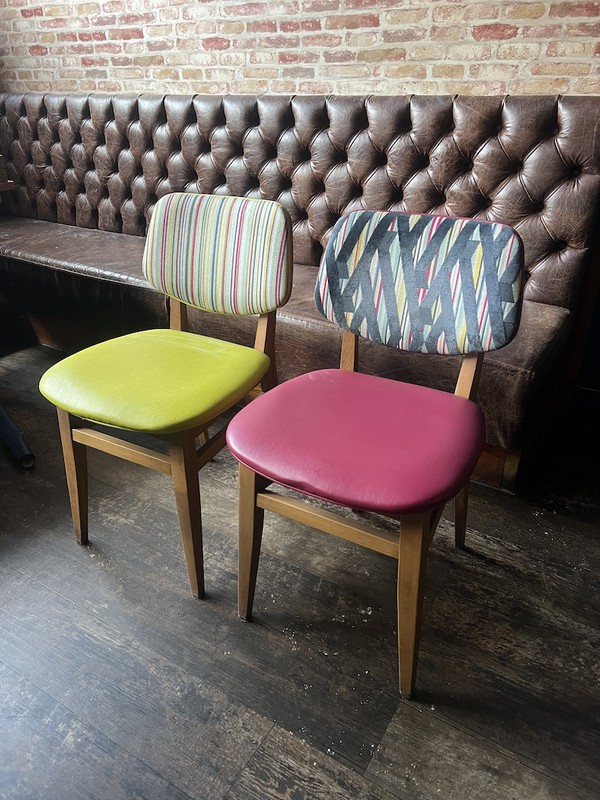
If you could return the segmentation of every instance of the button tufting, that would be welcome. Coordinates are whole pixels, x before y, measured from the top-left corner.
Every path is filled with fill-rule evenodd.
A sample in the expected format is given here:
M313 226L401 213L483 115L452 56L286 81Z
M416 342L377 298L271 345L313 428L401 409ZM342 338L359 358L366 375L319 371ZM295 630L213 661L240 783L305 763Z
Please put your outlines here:
M99 204L104 222L140 234L157 192L184 191L259 193L282 201L299 225L298 250L314 264L315 244L342 208L374 204L400 210L429 207L440 212L524 221L524 235L537 230L555 231L554 237L545 236L546 251L557 262L571 255L574 248L555 236L566 229L561 220L569 214L569 194L591 191L596 169L579 145L572 146L570 110L558 114L550 104L541 124L534 125L512 100L491 103L484 113L464 116L477 99L446 104L444 114L422 112L428 102L367 101L368 115L351 102L345 114L346 99L316 101L298 97L288 104L279 98L275 115L267 102L197 97L184 107L171 106L167 124L164 100L147 96L119 108L94 100L92 117L89 104L81 103L69 117L56 103L41 113L41 105L30 111L19 105L8 119L13 135L10 154L14 161L14 171L24 188L22 199L34 216L36 193L40 192L46 210L59 195L62 215L77 214L83 223L93 225L92 208ZM245 159L240 144L247 143ZM116 210L123 208L123 222Z

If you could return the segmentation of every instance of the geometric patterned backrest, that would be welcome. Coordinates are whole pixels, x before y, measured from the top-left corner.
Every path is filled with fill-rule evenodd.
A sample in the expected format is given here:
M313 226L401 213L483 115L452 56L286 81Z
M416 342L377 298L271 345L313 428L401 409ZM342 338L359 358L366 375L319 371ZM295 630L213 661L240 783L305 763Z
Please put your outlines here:
M509 226L482 220L394 212L353 211L341 218L334 227L321 263L315 291L315 305L324 316L344 329L380 343L404 350L456 355L500 349L514 337L519 324L523 265L523 247L519 235Z
M185 193L171 193L160 198L155 205L148 230L143 260L144 275L151 284L167 295L204 310L222 314L249 315L268 313L286 303L291 292L292 272L292 237L289 216L280 204L270 200Z

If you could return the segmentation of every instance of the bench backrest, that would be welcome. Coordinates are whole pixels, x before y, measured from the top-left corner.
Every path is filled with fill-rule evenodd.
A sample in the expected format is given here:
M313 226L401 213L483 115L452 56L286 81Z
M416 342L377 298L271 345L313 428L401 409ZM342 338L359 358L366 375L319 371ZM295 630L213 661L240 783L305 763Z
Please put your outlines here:
M514 226L524 242L526 276L525 299L572 308L576 307L595 231L600 199L600 97L525 96L521 97L422 96L368 97L196 96L0 93L0 150L5 156L8 176L21 187L3 197L3 212L144 236L156 200L168 192L185 191L267 198L280 201L292 216L296 262L317 265L333 226L341 214L356 209L394 210L487 219Z

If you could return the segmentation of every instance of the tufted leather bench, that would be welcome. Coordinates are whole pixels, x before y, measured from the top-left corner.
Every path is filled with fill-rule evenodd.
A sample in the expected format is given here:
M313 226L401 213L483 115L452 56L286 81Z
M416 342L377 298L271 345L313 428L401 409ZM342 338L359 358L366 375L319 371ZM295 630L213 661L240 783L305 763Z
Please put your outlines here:
M164 302L144 281L140 269L145 230L157 197L175 190L268 197L280 201L292 215L296 265L293 298L279 316L279 374L283 380L310 369L336 365L339 333L317 316L311 299L316 267L331 228L341 213L354 208L410 210L498 220L515 226L525 243L527 278L521 331L512 344L486 359L480 398L486 415L488 452L478 471L481 479L511 487L523 454L530 453L554 410L572 387L600 270L595 244L600 196L600 97L458 97L442 96L352 97L87 95L89 94L0 94L0 150L5 158L8 175L19 187L4 195L0 228L0 299L30 325L38 340L72 350L108 336L167 323ZM449 388L457 366L435 357L363 347L361 369L392 377ZM227 319L212 320L198 312L192 319L194 328L249 343L250 326Z

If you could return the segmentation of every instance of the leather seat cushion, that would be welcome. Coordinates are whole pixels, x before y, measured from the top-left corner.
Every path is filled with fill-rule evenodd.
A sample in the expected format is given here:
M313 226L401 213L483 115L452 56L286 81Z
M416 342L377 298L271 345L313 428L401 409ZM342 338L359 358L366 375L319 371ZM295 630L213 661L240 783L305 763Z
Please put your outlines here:
M73 354L50 368L40 381L40 391L53 404L79 417L113 427L150 433L167 433L195 428L211 421L244 397L262 378L269 366L269 357L257 350L185 332L164 329L139 332L107 341Z
M437 506L452 498L466 482L484 446L484 420L480 408L470 401L456 395L358 373L339 370L320 370L291 380L266 393L242 410L229 425L227 439L230 450L242 463L270 480L314 497L346 506L383 513L399 514L414 513Z

